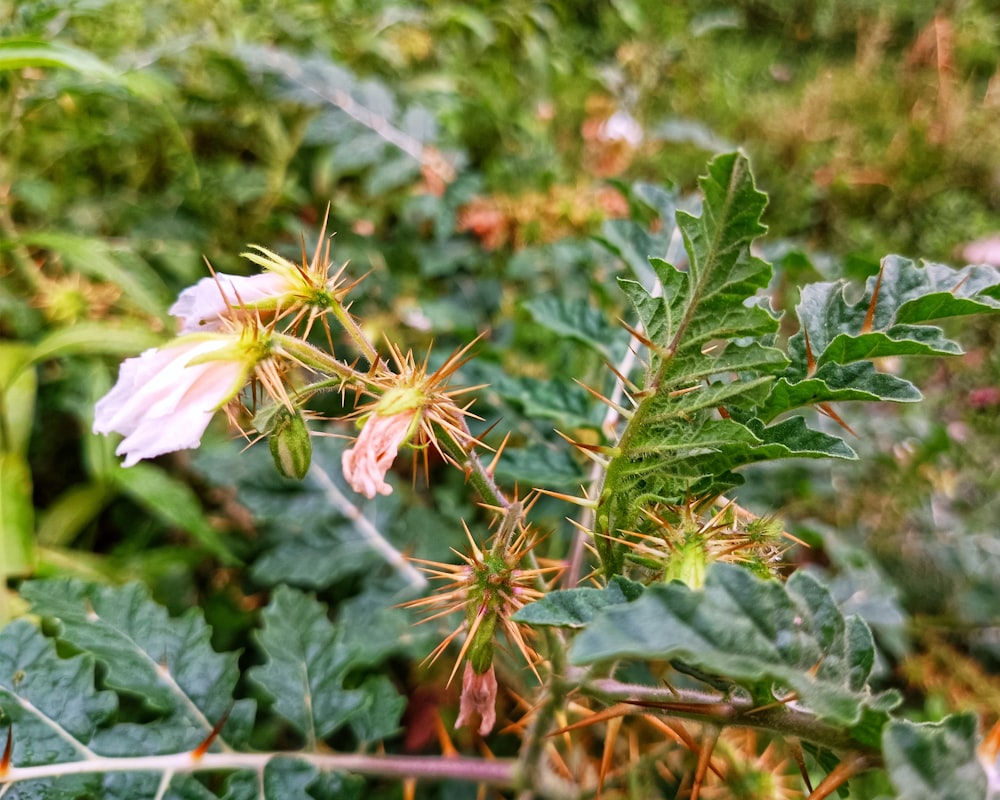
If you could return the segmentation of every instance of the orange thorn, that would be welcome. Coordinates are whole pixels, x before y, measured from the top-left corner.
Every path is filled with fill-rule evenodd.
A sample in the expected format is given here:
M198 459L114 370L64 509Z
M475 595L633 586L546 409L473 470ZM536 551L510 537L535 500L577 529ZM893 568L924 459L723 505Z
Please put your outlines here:
M796 739L788 739L787 744L796 763L807 789L811 794L814 790L807 769L802 748L800 742Z
M690 796L690 800L698 800L703 783L711 763L711 755L714 750L720 734L721 729L710 725L706 730L705 735L705 740L700 750L693 784Z
M8 729L8 735L2 758L0 761L0 779L7 774L9 770L12 755L13 739L13 726L11 725Z
M870 768L873 764L868 757L853 753L853 757L849 757L839 763L810 794L807 800L824 800L829 797L854 776Z
M596 799L600 800L605 778L610 770L613 759L614 751L614 744L622 724L622 717L615 717L609 721L606 730L601 762L599 770Z
M818 409L823 413L832 419L843 428L856 437L858 435L833 409L831 405L827 403L818 403Z
M807 328L803 326L802 330L803 334L807 360L807 375L812 375L816 369L816 362L813 354Z
M642 344L650 349L654 349L656 346L646 335L619 318L618 320L623 327L635 338Z
M868 309L860 331L862 334L871 332L873 323L874 315L882 281L884 268L884 261L880 268Z
M457 756L458 752L455 747L449 732L442 722L439 713L434 712L434 724L442 754L445 757L453 758Z
M198 761L207 752L223 728L235 703L231 703L208 735L191 753L193 760Z

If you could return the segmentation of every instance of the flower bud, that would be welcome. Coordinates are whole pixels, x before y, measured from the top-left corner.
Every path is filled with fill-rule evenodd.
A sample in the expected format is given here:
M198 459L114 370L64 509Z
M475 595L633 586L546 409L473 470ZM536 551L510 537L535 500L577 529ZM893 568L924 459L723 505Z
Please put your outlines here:
M300 411L290 411L283 406L279 406L279 410L274 414L269 439L269 446L277 470L285 477L299 480L303 479L308 471L311 460L311 439L304 419Z

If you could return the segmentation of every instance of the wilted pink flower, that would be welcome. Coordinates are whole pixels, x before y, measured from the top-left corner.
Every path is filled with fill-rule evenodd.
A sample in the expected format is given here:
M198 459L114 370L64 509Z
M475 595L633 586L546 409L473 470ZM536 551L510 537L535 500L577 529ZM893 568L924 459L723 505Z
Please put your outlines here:
M245 344L237 333L221 333L183 337L162 348L152 348L122 363L117 384L95 405L94 433L121 432L125 437L116 450L116 455L125 455L124 466L129 467L141 460L177 450L197 447L210 420L217 410L236 395L246 382L258 359L259 347Z
M389 415L382 415L376 412L368 417L353 447L345 450L342 456L342 465L345 478L354 490L371 499L377 494L388 495L393 489L385 481L385 477L398 453L399 448L407 439L414 421L416 408Z
M479 734L484 737L491 732L496 720L496 709L497 683L492 663L487 671L481 674L476 673L471 662L467 661L464 672L459 715L456 721L455 728L471 723L474 714L479 714L480 718Z
M247 277L219 273L211 277L203 278L196 284L184 290L168 312L181 320L181 333L218 330L223 327L223 322L232 308L268 306L273 309L282 298L293 293L297 287L286 272L274 272L270 271Z

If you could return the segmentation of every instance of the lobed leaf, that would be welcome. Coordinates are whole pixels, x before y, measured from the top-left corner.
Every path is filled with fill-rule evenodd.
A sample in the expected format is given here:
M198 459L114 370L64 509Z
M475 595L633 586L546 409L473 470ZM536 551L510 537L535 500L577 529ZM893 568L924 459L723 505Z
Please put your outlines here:
M210 644L211 632L200 611L192 610L180 617L170 617L164 608L152 601L146 589L138 584L110 587L87 584L74 580L31 581L22 586L22 594L32 605L34 612L59 621L59 638L84 652L91 653L106 669L105 681L110 688L139 697L146 707L160 715L159 723L130 727L128 738L120 728L101 737L102 753L135 755L139 752L169 752L194 747L207 736L228 711L229 717L219 740L242 740L247 735L254 713L254 702L245 700L233 702L233 691L239 678L238 653L217 654Z
M858 617L843 618L826 588L806 572L796 572L786 584L758 578L740 567L717 562L708 571L703 591L695 591L678 582L648 587L641 597L627 605L608 608L581 632L571 648L571 660L578 665L623 658L681 660L707 672L726 677L750 689L754 696L778 696L781 689L795 691L800 703L830 722L849 725L860 722L863 709L875 702L866 684L874 662L874 644L868 627Z
M93 755L90 745L99 728L110 720L117 708L117 699L113 693L95 690L94 659L89 653L63 659L57 655L54 642L46 637L30 622L21 618L6 626L0 633L0 705L6 722L15 728L12 762L16 767L82 760Z
M882 735L883 754L891 782L901 797L907 800L970 800L987 797L987 777L976 756L976 717L972 714L956 714L936 723L916 723L905 720L893 720L885 728Z
M265 664L249 669L250 678L273 699L274 711L304 737L309 749L350 721L363 740L381 738L397 730L403 707L399 694L385 678L372 678L356 688L346 689L344 682L349 672L357 666L352 648L345 646L345 632L328 619L325 607L310 596L289 587L278 586L263 614L263 626L255 637L266 659Z
M549 592L541 599L523 607L513 616L514 621L534 626L581 628L588 624L604 609L633 601L642 595L644 586L620 576L615 576L604 588L583 587Z

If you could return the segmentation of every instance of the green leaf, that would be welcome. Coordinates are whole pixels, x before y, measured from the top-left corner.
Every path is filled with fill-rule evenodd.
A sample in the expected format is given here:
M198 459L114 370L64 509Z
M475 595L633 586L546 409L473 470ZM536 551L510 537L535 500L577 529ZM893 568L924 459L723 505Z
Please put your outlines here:
M134 252L113 246L103 238L75 235L59 231L36 231L21 237L20 241L24 244L58 252L68 265L82 274L100 281L112 283L119 287L136 308L167 323L172 319L166 314L169 292L156 270Z
M606 314L581 299L570 300L554 295L542 295L523 304L536 322L559 335L579 342L591 348L608 360L616 358L612 344L621 338L621 331L609 323Z
M267 663L249 670L250 678L273 699L275 713L286 720L305 738L308 748L314 748L317 741L326 738L343 725L356 719L361 732L386 735L397 727L403 708L394 689L378 681L369 681L355 689L345 689L344 680L355 665L352 651L344 645L344 632L329 621L325 607L310 596L285 586L278 586L263 614L263 626L256 637Z
M0 70L12 70L30 67L49 67L70 69L92 78L104 80L118 80L119 75L115 70L88 51L60 42L49 42L24 39L9 39L0 41Z
M0 631L0 705L7 723L15 728L13 765L20 766L78 761L94 755L89 746L100 726L106 724L117 709L117 700L113 692L95 690L94 661L89 654L63 659L57 656L54 642L44 637L36 627L26 620L20 618Z
M56 329L36 342L28 357L31 362L40 362L55 358L81 354L96 354L120 356L132 356L143 350L161 345L165 338L151 330L149 324L129 323L119 321L113 324L102 322L81 322L69 327Z
M846 299L847 284L842 282L812 284L803 288L796 310L803 329L789 341L789 351L793 362L786 375L790 381L802 380L809 375L809 352L818 368L828 363L847 364L855 361L888 356L958 354L962 348L946 337L941 329L925 323L944 318L1000 311L1000 303L988 293L1000 283L1000 270L986 265L972 266L957 270L938 264L918 264L898 256L888 256L883 260L880 274L869 278L862 296L853 304Z
M905 720L893 720L885 727L882 738L883 754L890 779L900 798L907 800L970 800L987 797L987 778L976 756L976 716L972 714L951 715L938 723L915 723Z
M0 452L0 573L3 577L30 574L34 565L34 512L31 471L27 459L18 454Z
M162 469L151 464L141 463L128 468L119 468L113 471L113 481L119 489L168 525L175 526L189 533L209 552L216 556L226 565L239 564L239 559L230 551L204 514L200 500L188 485L174 478Z
M137 583L119 587L104 587L74 580L30 581L22 587L22 595L31 603L35 612L60 622L59 638L86 652L92 653L106 668L106 685L141 698L146 706L164 718L167 724L132 726L133 734L126 738L115 728L100 739L106 749L124 748L123 754L177 751L197 745L230 708L239 672L236 654L216 654L210 643L211 632L199 611L193 610L175 619L150 599L146 589ZM253 701L239 701L233 706L221 737L239 739L246 735L253 713Z
M794 383L783 377L774 384L766 401L755 411L763 421L769 421L779 414L795 408L823 403L854 401L874 401L915 402L921 400L921 392L907 380L888 374L878 372L871 362L862 361L846 365L830 362L826 363L809 378Z
M524 607L514 614L513 619L518 622L534 626L543 626L581 628L587 625L604 609L633 601L641 595L644 587L621 576L615 576L606 587L600 589L588 587L560 590L549 592L540 600Z
M869 628L857 617L843 618L827 590L809 574L797 571L785 585L775 580L763 580L736 566L718 563L709 568L703 591L695 591L680 583L651 586L635 602L607 609L579 634L571 649L571 660L578 665L623 658L681 660L707 672L730 678L751 690L757 696L770 696L774 685L798 693L799 702L827 720L841 724L856 724L861 718L863 708L874 701L866 683L874 661L874 646Z
M20 343L0 342L0 406L2 439L0 439L0 450L26 455L33 423L38 383L36 370L25 368L28 362L30 347Z
M629 279L619 282L634 306L649 344L648 366L639 402L610 462L597 510L599 549L609 575L621 571L621 547L606 537L619 537L621 531L639 531L649 522L642 513L644 502L682 503L694 496L720 492L740 481L731 469L758 460L792 454L792 450L773 447L743 422L751 410L765 400L773 378L788 365L786 355L771 345L779 320L757 293L768 286L772 267L751 254L750 243L766 230L759 220L767 198L755 188L747 159L736 152L714 158L700 184L705 197L700 218L679 210L675 216L689 257L686 271L657 258L648 258L661 292Z

